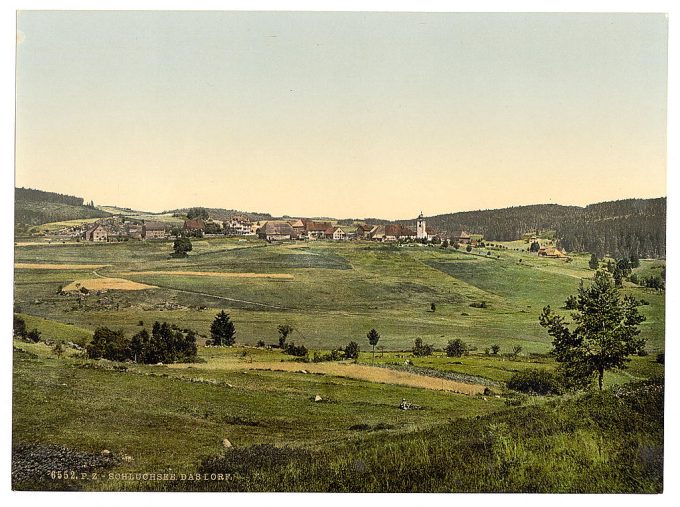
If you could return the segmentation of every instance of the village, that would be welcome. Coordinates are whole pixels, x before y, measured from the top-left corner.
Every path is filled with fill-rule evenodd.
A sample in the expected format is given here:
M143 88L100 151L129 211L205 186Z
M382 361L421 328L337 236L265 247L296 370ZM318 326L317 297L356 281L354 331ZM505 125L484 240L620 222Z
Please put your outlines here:
M262 220L253 220L245 214L233 214L226 220L220 220L184 217L183 224L129 218L122 215L99 219L94 222L70 226L52 232L45 237L50 241L84 241L98 243L133 241L173 240L179 237L207 238L212 237L229 237L258 238L269 242L292 241L355 241L359 240L388 243L418 243L449 246L456 248L485 246L484 239L481 235L462 230L447 233L428 226L422 211L415 222L415 228L400 224L372 224L361 221L340 224L338 220L301 218ZM554 245L552 240L546 240L533 235L524 238L530 252L545 257L569 259L565 252Z

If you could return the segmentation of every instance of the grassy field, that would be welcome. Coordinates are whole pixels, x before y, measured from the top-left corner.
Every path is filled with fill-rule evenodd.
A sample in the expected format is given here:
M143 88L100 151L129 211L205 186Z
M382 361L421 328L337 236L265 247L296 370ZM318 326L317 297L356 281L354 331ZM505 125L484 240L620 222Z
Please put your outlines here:
M290 450L292 458L280 471L262 470L263 481L255 484L249 476L223 488L295 490L302 482L300 456L320 456L331 469L310 467L304 490L351 490L351 480L362 466L380 470L379 456L393 456L394 484L371 480L355 490L568 491L576 487L567 469L586 454L591 460L582 472L595 474L589 491L626 490L626 480L609 477L591 452L606 430L586 424L552 420L554 400L538 397L518 401L502 387L512 374L529 368L555 369L556 363L549 357L550 339L537 320L542 307L548 304L567 315L562 302L594 273L587 268L589 255L575 255L571 262L536 257L515 243L467 252L416 245L324 242L269 244L253 239L212 238L193 241L193 250L186 259L170 259L171 242L71 243L44 245L18 240L15 249L15 311L46 340L86 344L99 325L122 330L129 336L156 321L166 321L199 332L199 363L165 366L149 366L88 360L71 347L59 358L49 345L14 342L13 442L52 444L98 454L104 449L132 459L114 466L113 472L195 472L208 456L220 456L226 437L240 453L267 453L269 444ZM530 485L530 470L521 469L524 476L483 476L475 485L450 472L431 470L437 463L424 457L431 451L445 462L455 460L447 449L458 449L465 456L479 446L479 455L501 467L509 450L538 461L540 440L525 444L509 414L519 409L518 421L533 414L557 425L553 435L542 442L557 461L568 455L562 468L563 484ZM655 361L656 353L664 350L665 294L629 285L623 291L647 301L640 311L648 318L641 328L651 355L633 358L627 370L606 374L604 386L611 387L663 375L663 366ZM259 341L277 343L277 325L290 324L295 329L288 339L320 353L356 340L362 351L356 363L301 363L275 349L253 347ZM202 347L216 313L224 308L236 324L236 348ZM165 487L115 479L61 485L73 489L161 489ZM461 338L477 350L461 358L448 358L440 351L452 338ZM409 352L417 336L439 349L434 355L417 359ZM410 467L415 478L429 471L441 479L436 488L431 481L412 482L403 475ZM372 327L382 335L374 359L365 336ZM651 491L660 486L658 476L629 487L630 491ZM600 448L600 454L619 467L619 447ZM70 284L89 280L93 291L62 291ZM114 278L119 288L134 287L133 282L155 287L138 290L107 290ZM659 271L660 261L643 261L639 271ZM455 382L465 382L475 395L456 394ZM463 428L502 437L467 438ZM398 409L402 398L421 409L408 411ZM483 353L492 343L501 346L498 356ZM570 432L583 436L576 446L568 443ZM515 344L523 346L519 356L508 355ZM568 405L569 413L578 414L580 405ZM567 395L560 403L581 403ZM48 482L38 487L56 487Z
M343 346L352 339L364 345L366 332L375 327L381 335L381 345L394 351L410 348L416 336L441 348L452 338L460 338L481 349L497 342L506 350L519 343L526 352L546 353L550 347L548 336L538 323L538 315L545 304L559 309L567 296L576 292L580 280L593 276L587 265L587 256L576 256L570 264L558 259L545 259L517 250L481 250L481 255L416 245L402 247L364 243L317 243L269 245L258 240L214 239L193 241L194 249L186 259L169 259L170 242L127 242L96 245L81 243L53 246L32 245L15 247L16 263L65 264L108 264L96 270L16 269L15 303L23 312L91 329L101 324L132 330L139 321L165 320L195 329L206 337L216 310L226 309L236 323L239 343L276 342L276 326L287 322L296 329L294 340L316 348ZM632 287L625 290L650 302L641 310L648 320L642 325L650 353L664 349L664 294ZM113 291L85 296L57 296L57 289L78 280L101 277L123 278L159 288L137 292ZM233 277L193 275L189 272L231 273ZM270 274L273 278L245 278L242 273ZM484 301L489 305L484 309L469 306ZM436 312L430 311L430 303L436 303Z

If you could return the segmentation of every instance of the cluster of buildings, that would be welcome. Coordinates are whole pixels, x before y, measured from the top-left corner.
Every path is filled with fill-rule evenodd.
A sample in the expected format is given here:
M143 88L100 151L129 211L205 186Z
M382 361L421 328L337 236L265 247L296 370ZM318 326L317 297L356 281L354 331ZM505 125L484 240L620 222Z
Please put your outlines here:
M335 241L366 240L382 242L413 241L431 241L437 237L441 240L448 239L451 243L468 244L476 244L468 232L460 231L451 235L444 235L427 226L425 219L421 212L413 227L400 224L371 224L363 222L354 222L350 224L339 224L335 221L302 218L252 221L247 215L233 215L223 221L198 219L186 219L181 227L173 227L167 223L146 221L141 222L129 221L114 217L98 220L97 222L70 229L65 234L93 242L166 239L181 233L190 236L213 236L217 235L258 237L267 241L308 240L331 240Z
M85 228L82 234L84 240L94 242L122 241L127 239L140 240L166 239L168 236L168 225L161 222L150 222L146 221L140 224L131 222L118 221L115 219L105 219L107 220L98 221Z

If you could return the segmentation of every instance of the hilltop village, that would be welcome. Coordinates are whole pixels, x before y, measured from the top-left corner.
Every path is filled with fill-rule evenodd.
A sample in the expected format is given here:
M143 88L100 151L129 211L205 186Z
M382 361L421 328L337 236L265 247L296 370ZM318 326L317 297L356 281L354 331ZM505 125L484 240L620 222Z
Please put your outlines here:
M302 218L261 220L253 220L245 214L234 214L225 220L217 220L205 216L200 218L183 216L183 223L171 223L116 216L99 219L93 222L65 227L47 234L48 241L84 241L98 243L126 241L171 240L180 237L206 238L225 236L229 237L258 238L269 242L292 241L354 241L359 240L389 243L406 243L413 242L469 247L484 246L484 237L462 230L449 234L429 227L421 211L412 227L400 224L373 224L362 221L354 221L349 224L335 220ZM560 258L568 258L564 251L554 246L551 240L542 240L536 236L526 236L525 241L530 245L529 249L540 256Z

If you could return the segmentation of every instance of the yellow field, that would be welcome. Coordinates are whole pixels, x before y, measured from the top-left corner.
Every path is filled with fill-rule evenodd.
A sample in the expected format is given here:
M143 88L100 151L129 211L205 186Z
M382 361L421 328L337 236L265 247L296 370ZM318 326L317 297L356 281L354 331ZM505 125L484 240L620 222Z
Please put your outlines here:
M233 359L211 359L207 364L200 367L205 369L248 370L264 370L294 372L314 374L314 373L354 379L386 384L390 384L471 395L484 393L485 386L477 384L469 384L445 379L426 376L403 371L358 364L342 362L300 363L267 361L250 363L233 361ZM190 364L170 364L169 368L186 368Z
M132 291L157 288L157 287L120 278L101 278L77 280L64 287L63 291L77 291L84 287L89 290L121 290Z

